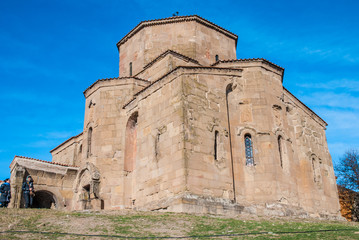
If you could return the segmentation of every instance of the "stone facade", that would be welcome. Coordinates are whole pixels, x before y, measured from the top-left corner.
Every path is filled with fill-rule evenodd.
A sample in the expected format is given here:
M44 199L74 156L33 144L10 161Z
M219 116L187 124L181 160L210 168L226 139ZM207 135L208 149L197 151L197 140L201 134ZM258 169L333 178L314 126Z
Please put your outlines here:
M227 214L244 213L262 215L336 217L340 216L338 195L332 162L328 149L325 134L327 123L283 87L283 77L284 69L264 59L236 59L237 36L230 32L198 16L188 16L141 22L117 44L120 61L118 78L98 80L83 92L86 99L83 133L72 138L52 150L53 163L40 163L46 166L46 170L39 170L36 161L16 156L11 166L13 182L23 181L25 169L34 176L36 188L42 186L55 195L57 208L78 209L126 209ZM64 172L56 173L54 162L63 164ZM43 183L41 176L46 174L49 181Z

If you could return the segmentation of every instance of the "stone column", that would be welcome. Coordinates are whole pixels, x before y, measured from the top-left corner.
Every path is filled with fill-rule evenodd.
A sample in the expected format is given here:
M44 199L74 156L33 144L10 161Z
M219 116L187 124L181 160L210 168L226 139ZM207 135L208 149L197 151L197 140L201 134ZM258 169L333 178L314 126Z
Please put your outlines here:
M10 179L11 185L11 200L9 206L9 208L20 208L21 201L22 195L22 185L25 173L25 169L23 167L19 166L15 166L11 171L11 175Z

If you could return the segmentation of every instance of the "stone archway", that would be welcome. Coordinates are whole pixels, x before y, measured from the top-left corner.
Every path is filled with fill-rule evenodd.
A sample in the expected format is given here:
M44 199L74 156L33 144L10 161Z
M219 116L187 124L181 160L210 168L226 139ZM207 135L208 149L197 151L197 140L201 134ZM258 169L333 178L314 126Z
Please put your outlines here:
M87 162L84 167L81 168L76 178L74 187L74 191L76 195L75 202L75 210L94 209L103 209L104 207L102 203L103 202L100 198L99 194L100 174L97 168L91 163Z
M33 200L33 208L46 208L48 209L53 208L57 208L57 200L54 194L48 191L44 190L38 190L40 191L36 191L36 194Z

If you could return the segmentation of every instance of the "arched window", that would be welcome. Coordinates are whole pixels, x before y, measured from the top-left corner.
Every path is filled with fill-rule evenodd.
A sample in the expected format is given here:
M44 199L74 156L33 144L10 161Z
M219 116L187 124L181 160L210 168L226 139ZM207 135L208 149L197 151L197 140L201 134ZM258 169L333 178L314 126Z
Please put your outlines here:
M129 76L132 76L132 62L130 62L129 65Z
M250 134L246 134L244 138L245 146L246 165L249 166L254 166L253 148L253 145L252 141L251 136Z
M278 139L278 147L280 159L280 165L283 169L283 140L282 136L279 136Z
M219 55L215 55L215 60L216 62L219 61Z
M214 138L215 136L214 143L214 159L217 160L218 160L218 156L219 144L219 133L216 129L215 134Z
M131 115L126 125L125 148L125 149L124 170L130 172L134 170L136 157L136 153L137 133L137 125L138 113L136 112Z
M87 153L87 157L90 157L91 156L91 152L92 138L92 127L90 127L88 131L88 146Z

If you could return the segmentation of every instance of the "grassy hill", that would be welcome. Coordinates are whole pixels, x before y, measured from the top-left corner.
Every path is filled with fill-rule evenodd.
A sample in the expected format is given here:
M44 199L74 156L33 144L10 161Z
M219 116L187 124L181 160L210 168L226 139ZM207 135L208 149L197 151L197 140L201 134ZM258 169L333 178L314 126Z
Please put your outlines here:
M359 223L305 219L275 218L261 218L250 216L241 216L233 218L209 215L198 215L152 212L105 211L99 212L84 211L80 212L70 212L42 209L0 209L0 239L130 239L249 239L359 239Z

